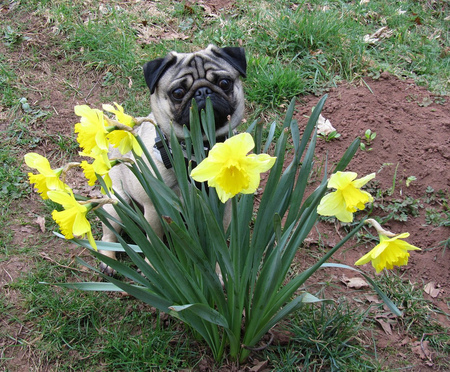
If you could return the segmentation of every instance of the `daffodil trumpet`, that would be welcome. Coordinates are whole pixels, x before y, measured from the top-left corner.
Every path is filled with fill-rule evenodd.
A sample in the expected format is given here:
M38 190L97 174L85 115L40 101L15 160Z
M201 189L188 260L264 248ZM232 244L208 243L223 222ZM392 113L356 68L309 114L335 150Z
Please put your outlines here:
M407 265L410 255L408 251L413 250L419 250L421 249L412 245L403 240L411 235L408 233L395 234L382 228L380 224L373 219L367 219L365 222L373 226L378 231L380 242L372 250L358 260L355 265L359 266L371 262L377 273L379 273L384 269L392 269L396 266L402 266Z

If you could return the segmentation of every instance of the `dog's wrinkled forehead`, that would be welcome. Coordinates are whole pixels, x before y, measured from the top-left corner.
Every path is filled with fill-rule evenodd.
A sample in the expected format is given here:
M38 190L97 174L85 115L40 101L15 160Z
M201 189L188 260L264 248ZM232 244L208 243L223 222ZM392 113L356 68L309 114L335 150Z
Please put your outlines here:
M195 82L206 80L214 84L219 78L226 76L235 80L240 74L230 66L227 65L228 69L224 68L226 63L222 60L215 59L208 55L188 54L190 55L185 55L177 56L177 62L170 68L175 74L170 82L166 86L170 87L182 83L188 88ZM235 73L230 76L230 71Z
M236 80L240 76L246 77L246 62L244 49L235 47L218 48L213 45L209 45L206 49L192 53L183 53L171 52L164 58L159 58L149 62L144 65L144 75L151 94L153 94L157 85L165 87L172 86L175 79L188 79L183 83L189 86L189 81L195 81L201 79L205 79L213 83L216 78L226 75L231 79Z

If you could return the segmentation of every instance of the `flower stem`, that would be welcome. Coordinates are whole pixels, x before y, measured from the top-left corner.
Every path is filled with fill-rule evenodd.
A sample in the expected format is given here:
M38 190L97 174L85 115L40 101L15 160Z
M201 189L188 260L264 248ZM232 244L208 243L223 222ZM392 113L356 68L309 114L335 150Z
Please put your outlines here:
M365 223L369 224L376 229L376 230L379 234L384 235L388 237L394 237L398 234L395 234L382 228L381 226L376 220L372 219L369 219L365 220Z
M230 247L231 257L235 274L235 278L229 292L227 294L231 317L231 323L230 325L231 331L234 336L235 342L230 339L230 356L237 360L240 349L240 341L243 306L240 299L242 297L240 291L242 274L240 271L241 262L240 261L240 250L239 243L240 241L239 232L238 207L237 198L233 197L231 200L232 206L231 229L231 235Z

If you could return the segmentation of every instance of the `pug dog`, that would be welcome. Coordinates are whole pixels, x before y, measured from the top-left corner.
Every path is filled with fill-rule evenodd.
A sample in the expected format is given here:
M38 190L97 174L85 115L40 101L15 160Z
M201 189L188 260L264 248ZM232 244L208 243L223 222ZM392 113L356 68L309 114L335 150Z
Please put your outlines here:
M189 116L192 99L195 99L199 111L205 109L207 96L211 101L214 112L216 130L215 134L218 141L224 140L230 129L234 129L241 123L244 113L244 95L240 77L246 77L246 61L244 49L239 47L231 47L219 48L210 44L206 49L191 53L170 52L166 57L156 59L146 63L143 68L144 77L151 94L150 99L151 113L148 121L144 121L136 130L150 152L155 147L154 160L166 184L173 189L177 188L176 176L163 152L163 146L152 121L158 125L164 135L169 139L172 130L180 141L184 140L183 126L190 128ZM126 165L112 167L110 174L115 192L130 203L130 196L142 209L145 217L159 237L163 237L163 229L155 208L140 184ZM102 241L109 242L117 242L115 233L104 225ZM103 262L99 267L105 274L113 275L113 270ZM104 207L115 219L120 220L112 206L108 205ZM111 258L115 258L115 251L99 251ZM120 157L116 150L112 148L110 157ZM120 233L120 225L112 221L113 228ZM133 158L132 154L124 154L125 158Z

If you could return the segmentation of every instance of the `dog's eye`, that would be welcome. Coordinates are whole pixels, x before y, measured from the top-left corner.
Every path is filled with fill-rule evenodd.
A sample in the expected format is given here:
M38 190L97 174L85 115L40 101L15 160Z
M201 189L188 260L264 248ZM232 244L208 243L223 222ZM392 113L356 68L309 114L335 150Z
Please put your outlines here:
M186 92L185 91L183 88L177 88L172 91L172 97L177 100L181 100L184 96Z
M218 86L224 91L228 91L231 87L232 85L231 80L227 79L221 79L220 81L219 79Z

